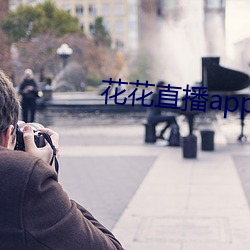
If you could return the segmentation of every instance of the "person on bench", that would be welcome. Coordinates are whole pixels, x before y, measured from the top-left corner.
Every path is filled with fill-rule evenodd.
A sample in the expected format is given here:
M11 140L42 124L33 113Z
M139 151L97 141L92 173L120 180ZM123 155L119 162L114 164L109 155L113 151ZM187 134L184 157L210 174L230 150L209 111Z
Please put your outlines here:
M156 137L158 139L160 139L165 140L164 136L165 132L168 128L174 124L179 128L178 123L177 125L176 119L174 115L168 115L162 114L162 108L158 107L155 107L158 105L159 101L159 97L160 89L164 89L164 88L160 86L164 86L166 83L163 81L159 81L156 85L153 93L151 96L151 103L153 100L153 105L150 107L148 107L146 115L147 121L150 124L154 124L155 126L159 123L165 123L165 125L164 127Z

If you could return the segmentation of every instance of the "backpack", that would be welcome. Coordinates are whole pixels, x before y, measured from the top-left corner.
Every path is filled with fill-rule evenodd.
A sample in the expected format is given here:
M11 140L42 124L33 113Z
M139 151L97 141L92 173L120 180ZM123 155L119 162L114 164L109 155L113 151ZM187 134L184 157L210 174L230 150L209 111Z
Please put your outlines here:
M174 124L175 125L171 125L170 129L170 133L168 141L169 142L168 146L180 146L180 142L181 138L178 125Z

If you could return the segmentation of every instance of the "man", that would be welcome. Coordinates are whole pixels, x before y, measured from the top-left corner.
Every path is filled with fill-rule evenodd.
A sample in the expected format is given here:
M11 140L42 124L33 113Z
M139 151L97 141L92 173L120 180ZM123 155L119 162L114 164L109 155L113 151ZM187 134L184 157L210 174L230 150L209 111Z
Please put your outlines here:
M26 152L13 150L16 143L16 130L20 107L18 97L9 79L0 70L0 180L0 249L5 250L43 250L47 249L58 250L104 250L123 249L121 245L115 237L103 226L84 208L75 202L70 200L57 181L57 175L53 167L48 164L52 157L52 152L51 147L47 145L41 148L37 148L34 141L34 134L32 128L26 124L23 130L23 136ZM53 142L54 146L58 149L58 134L51 130L45 128L40 131L49 134Z
M156 125L163 122L166 123L165 127L160 131L159 135L156 136L157 139L160 139L165 140L164 135L165 131L173 124L175 124L177 128L178 126L174 115L162 115L162 109L159 107L157 107L155 106L159 104L159 100L160 94L159 96L160 90L160 89L164 90L165 81L159 81L156 86L151 98L152 106L148 108L147 113L147 119L148 123L154 124Z

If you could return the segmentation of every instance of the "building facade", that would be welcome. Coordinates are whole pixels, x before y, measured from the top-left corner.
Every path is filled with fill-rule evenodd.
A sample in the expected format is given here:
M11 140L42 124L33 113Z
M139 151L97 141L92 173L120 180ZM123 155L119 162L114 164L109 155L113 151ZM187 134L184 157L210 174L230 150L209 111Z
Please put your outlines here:
M157 15L157 0L139 0L138 5L138 14L139 16L138 21L138 28L139 26L138 33L140 43L146 40L148 35L151 35L151 31L153 28L153 31L155 26Z
M44 2L44 0L9 0L9 4L10 10L15 10L18 6L22 4L25 5L33 5Z
M136 50L138 46L138 15L137 0L50 0L53 2L60 8L68 12L79 19L79 24L81 28L85 34L91 36L91 32L93 28L94 24L95 18L100 16L103 17L105 27L107 28L111 35L113 48L126 51L131 50ZM44 2L44 0L10 0L10 7L13 11L19 4L36 4Z
M111 35L113 48L127 51L136 49L138 45L138 29L137 0L69 0L52 0L58 7L68 12L72 15L78 17L80 26L84 32L86 34L90 36L92 30L94 26L95 18L100 16L103 17L105 27L107 28Z

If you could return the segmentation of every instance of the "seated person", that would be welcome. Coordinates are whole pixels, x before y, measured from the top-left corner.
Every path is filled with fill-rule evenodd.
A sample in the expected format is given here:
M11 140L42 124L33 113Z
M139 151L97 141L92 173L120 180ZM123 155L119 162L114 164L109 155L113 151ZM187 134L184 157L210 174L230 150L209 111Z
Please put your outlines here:
M25 146L25 152L21 151L13 150L16 144L16 131L20 108L19 99L9 79L0 70L0 178L1 176L0 187L1 192L0 201L0 249L11 250L43 250L47 249L56 250L99 250L119 250L123 249L121 245L111 232L102 225L82 206L71 200L58 182L58 177L54 168L49 164L53 158L53 151L49 144L40 148L36 147L34 140L34 133L30 125L25 125L23 131L23 138ZM58 150L58 134L52 130L44 128L40 130L49 135L56 149Z
M148 123L154 124L156 125L159 123L165 123L165 126L157 136L156 134L156 138L159 139L165 140L164 135L165 131L172 125L174 124L178 127L175 116L173 115L162 115L162 108L158 107L154 107L159 103L159 89L166 84L165 83L164 81L159 81L155 87L155 89L152 95L151 96L151 101L153 101L153 105L147 109L147 119Z

